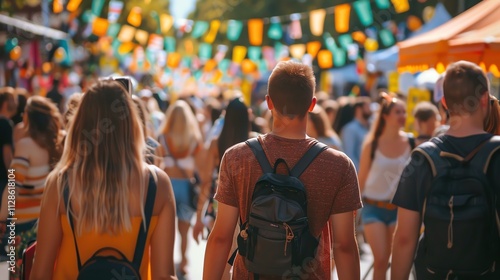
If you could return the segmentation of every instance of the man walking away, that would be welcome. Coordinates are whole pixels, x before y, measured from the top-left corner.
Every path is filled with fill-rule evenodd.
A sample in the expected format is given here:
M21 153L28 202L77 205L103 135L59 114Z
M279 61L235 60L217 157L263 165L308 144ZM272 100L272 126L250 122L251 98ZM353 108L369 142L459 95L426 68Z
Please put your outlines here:
M457 280L500 279L499 268L499 233L500 227L498 198L500 191L500 139L484 131L483 126L490 110L489 85L487 78L481 68L470 62L460 61L449 65L444 80L444 96L450 115L450 128L446 134L432 139L416 148L409 163L403 173L393 203L399 206L397 226L394 237L391 274L393 280L407 280L413 261L417 274L417 279L429 280L440 279ZM423 237L418 241L422 223L423 223Z
M338 271L339 279L360 279L360 265L354 230L354 211L361 207L360 195L354 165L344 153L328 148L317 155L298 178L305 188L307 195L307 215L310 235L320 242L314 258L309 258L297 267L280 275L259 273L253 274L250 269L256 271L263 267L251 267L252 259L250 251L255 253L254 264L262 260L255 257L272 255L294 259L296 250L307 251L310 247L296 248L292 224L281 223L271 224L261 220L261 227L274 227L276 231L283 230L286 241L284 245L263 247L251 246L253 238L259 243L260 238L274 230L260 231L256 234L248 229L240 231L240 237L251 244L245 248L240 245L233 269L233 279L289 279L290 275L300 275L301 279L331 279L330 260L330 238L323 230L329 221L333 224L333 251ZM317 145L317 140L306 136L307 113L314 108L316 100L313 96L315 89L315 79L311 68L305 65L289 61L279 63L270 76L266 101L273 115L273 131L257 138L260 149L271 166L278 162L275 166L281 178L288 178L287 166L294 173L294 167L310 148ZM221 279L230 251L234 230L238 223L245 225L255 220L255 216L249 216L251 209L255 210L256 202L252 197L258 179L263 175L263 171L249 144L241 143L228 149L223 157L220 170L219 183L215 198L218 202L218 211L214 228L210 235L206 249L203 279ZM269 267L278 267L282 263L272 263ZM265 174L276 178L273 172ZM269 197L273 196L279 199L275 193L270 193ZM272 184L265 187L272 188L276 187ZM264 192L270 189L260 188ZM266 200L261 194L259 198ZM269 214L270 210L262 213Z

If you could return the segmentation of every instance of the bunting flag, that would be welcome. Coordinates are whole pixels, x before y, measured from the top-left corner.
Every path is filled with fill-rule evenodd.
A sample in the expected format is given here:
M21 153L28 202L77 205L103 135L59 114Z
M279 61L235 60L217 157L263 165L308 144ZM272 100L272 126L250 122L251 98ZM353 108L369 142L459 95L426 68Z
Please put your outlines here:
M283 35L283 31L280 22L272 22L268 30L268 36L270 39L277 40L281 40L281 39Z
M273 47L269 46L264 46L262 49L262 54L263 60L264 60L268 62L272 65L275 63L275 50Z
M382 43L385 47L389 47L393 45L394 45L395 41L394 34L393 36L392 32L387 29L384 29L379 32L379 36Z
M57 14L62 12L64 10L62 0L53 0L53 13Z
M116 38L118 34L120 31L120 24L114 23L113 23L108 26L107 34L106 35L112 38ZM109 20L108 21L109 23Z
M164 46L164 39L162 36L155 34L151 34L149 37L148 48L149 50L154 51L158 51L163 50Z
M341 49L338 49L333 52L333 61L335 66L337 67L341 67L345 65L346 63L346 51Z
M173 26L174 20L172 16L167 14L161 14L160 19L160 24L161 32L166 35L171 28Z
M68 3L67 7L66 8L68 11L73 13L73 12L77 11L82 1L83 0L70 0Z
M175 52L171 53L170 52L167 56L167 63L168 67L173 68L177 68L180 64L181 60L181 56L179 53Z
M234 20L230 20L228 21L227 32L227 36L228 40L233 41L235 41L239 39L241 33L243 28L243 23L240 21Z
M390 5L390 4L389 0L376 0L375 2L378 8L379 9L383 10L385 9L389 9Z
M366 35L362 32L360 31L356 31L351 34L351 35L354 41L355 41L361 44L364 44L366 39Z
M212 45L207 43L200 43L198 49L198 53L199 58L203 60L207 60L211 58L212 56Z
M353 39L351 35L349 34L343 34L345 35L340 35L338 38L339 43L340 47L344 49L344 50L348 50L349 47L352 43L353 45Z
M108 21L111 23L116 23L118 20L121 14L122 10L124 6L124 3L120 1L112 0L109 2L108 17Z
M93 0L91 6L91 11L92 15L97 16L95 17L100 17L104 3L104 0Z
M335 28L338 33L344 33L348 31L349 30L350 12L351 8L350 4L342 4L335 7L335 12L334 10L335 16Z
M300 14L293 14L289 17L292 21L289 26L288 31L290 38L296 40L302 38L302 32L300 20Z
M218 20L212 20L210 24L210 28L208 33L205 37L205 42L210 44L214 42L217 35L217 33L221 24L222 23Z
M195 23L193 29L191 33L192 38L196 39L199 38L208 30L209 26L208 22L204 21L198 21L196 22Z
M215 61L218 62L219 62L225 58L228 48L228 46L224 45L218 45L217 47L217 51L214 57Z
M262 44L263 36L263 20L261 19L252 19L248 20L248 27L249 41L251 45L260 45Z
M224 59L220 61L218 65L219 70L225 72L228 70L231 63L232 62L228 59Z
M315 36L320 36L323 34L324 26L324 22L326 15L326 10L322 9L318 9L320 10L314 10L310 12L309 17L310 27L311 33Z
M175 52L176 48L176 41L174 37L165 37L164 40L165 45L165 49L168 53Z
M398 13L402 13L407 12L410 8L408 0L391 0L394 6L396 12Z
M304 44L294 44L290 46L289 50L292 57L301 61L306 51L306 45Z
M232 61L235 63L241 63L245 57L246 56L247 48L244 46L235 46L233 49Z
M377 40L371 38L367 38L364 44L365 50L369 52L375 51L379 48Z
M369 0L360 0L353 3L354 8L362 25L367 26L372 25L374 20L373 21L373 16Z
M146 45L148 41L149 35L149 33L147 31L138 29L135 34L135 40L141 45Z
M142 12L141 8L136 6L132 8L127 18L127 22L131 25L135 27L139 27L141 25L142 21Z
M120 45L118 49L118 53L121 55L124 55L132 51L136 46L134 43L130 42L125 42Z
M123 25L118 35L118 40L123 43L132 41L135 35L136 30L137 29L133 27L128 25Z
M255 62L259 60L261 56L262 48L257 46L251 46L249 47L248 48L248 58L253 61Z
M109 24L107 19L96 17L93 22L92 29L92 33L97 36L100 37L105 36L107 33L108 26Z
M325 33L324 35L325 45L328 50L333 53L337 48L338 48L334 39L329 33Z
M194 48L193 41L189 39L188 39L184 41L184 46L186 53L186 54L190 55L194 54Z
M422 22L417 16L411 15L407 18L407 26L410 31L415 31L421 28L422 24Z
M309 54L312 58L316 58L316 56L321 48L321 42L319 41L311 41L313 42L308 42L306 45L307 54Z
M320 50L318 53L318 64L320 68L325 69L332 68L333 66L333 58L332 53L328 50Z

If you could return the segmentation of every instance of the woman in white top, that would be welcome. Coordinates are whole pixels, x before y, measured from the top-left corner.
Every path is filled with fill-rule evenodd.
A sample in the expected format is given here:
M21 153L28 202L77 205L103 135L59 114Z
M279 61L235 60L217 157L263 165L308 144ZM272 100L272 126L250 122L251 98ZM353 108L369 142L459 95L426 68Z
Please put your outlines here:
M362 149L359 174L359 182L364 204L361 215L361 221L364 227L365 237L370 246L374 256L374 280L386 279L386 275L391 249L392 239L397 217L397 207L390 203L398 184L401 173L410 154L413 141L409 138L408 134L402 131L406 121L406 111L404 102L391 95L383 93L381 105L372 129L366 137Z

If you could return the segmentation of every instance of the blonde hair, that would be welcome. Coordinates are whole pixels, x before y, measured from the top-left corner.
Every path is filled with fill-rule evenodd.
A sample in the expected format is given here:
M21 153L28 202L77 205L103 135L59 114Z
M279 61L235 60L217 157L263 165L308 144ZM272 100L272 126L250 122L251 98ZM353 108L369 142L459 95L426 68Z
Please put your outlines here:
M188 103L182 100L178 100L167 109L165 120L161 126L159 132L164 138L168 149L171 155L175 158L183 158L189 156L193 148L202 141L201 132L197 120Z
M137 184L140 188L141 213L144 218L143 205L145 178L143 173L144 151L144 139L142 127L135 107L130 96L118 82L112 81L99 81L88 89L82 97L81 102L70 124L69 129L61 159L50 176L56 176L58 192L62 196L67 182L69 190L69 199L77 204L78 213L74 213L71 209L66 209L67 215L71 214L76 220L75 231L80 234L84 231L95 231L102 234L108 232L116 235L125 230L131 230L129 203L130 186Z

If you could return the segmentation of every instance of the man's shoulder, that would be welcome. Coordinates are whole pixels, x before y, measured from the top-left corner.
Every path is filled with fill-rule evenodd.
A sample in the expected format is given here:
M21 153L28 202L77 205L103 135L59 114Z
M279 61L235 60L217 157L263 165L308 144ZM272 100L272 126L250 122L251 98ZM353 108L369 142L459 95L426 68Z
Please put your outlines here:
M234 145L227 149L224 156L226 160L226 161L231 160L236 160L241 159L239 160L244 160L248 159L248 156L252 154L252 152L248 145L244 142L240 142L240 143Z

